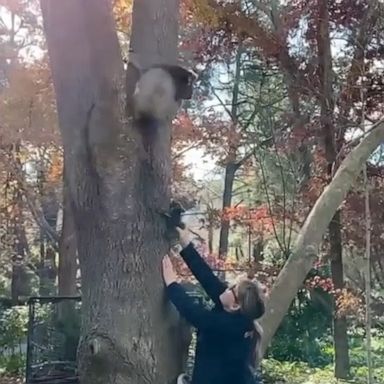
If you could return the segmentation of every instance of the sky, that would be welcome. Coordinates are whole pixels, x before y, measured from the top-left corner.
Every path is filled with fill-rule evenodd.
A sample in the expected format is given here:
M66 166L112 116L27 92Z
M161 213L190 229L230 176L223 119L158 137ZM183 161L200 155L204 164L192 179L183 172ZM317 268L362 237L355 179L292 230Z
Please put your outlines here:
M198 148L196 149L192 149L185 154L184 157L185 164L190 166L189 170L196 181L210 179L215 173L216 166L214 160L209 156L204 156L204 150Z

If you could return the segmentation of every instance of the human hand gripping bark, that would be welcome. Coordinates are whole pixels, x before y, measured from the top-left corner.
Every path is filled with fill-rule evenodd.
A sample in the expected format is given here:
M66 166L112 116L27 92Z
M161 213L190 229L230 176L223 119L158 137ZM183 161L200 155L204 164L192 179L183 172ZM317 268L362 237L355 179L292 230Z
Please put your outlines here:
M183 249L187 247L190 243L192 240L192 235L190 232L188 228L183 229L179 227L176 227L176 229L179 235L179 242Z
M165 255L162 261L162 268L163 278L166 285L167 286L171 285L172 283L177 282L177 275L172 263L168 255Z

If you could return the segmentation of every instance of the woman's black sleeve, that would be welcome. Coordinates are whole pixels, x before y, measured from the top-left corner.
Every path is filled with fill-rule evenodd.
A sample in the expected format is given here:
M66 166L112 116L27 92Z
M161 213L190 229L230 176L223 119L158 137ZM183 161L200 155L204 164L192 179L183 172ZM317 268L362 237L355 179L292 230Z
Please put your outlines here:
M215 276L213 272L207 263L203 259L199 254L194 247L192 243L191 243L179 253L186 263L193 274L200 283L208 295L216 304L220 304L219 296L225 291L227 287L219 278Z
M183 317L193 326L198 329L208 331L215 333L219 333L230 334L239 332L239 329L231 318L227 316L221 311L211 311L205 308L202 304L195 302L192 297L189 296L181 285L177 283L172 283L167 287L167 291L169 298L181 315Z

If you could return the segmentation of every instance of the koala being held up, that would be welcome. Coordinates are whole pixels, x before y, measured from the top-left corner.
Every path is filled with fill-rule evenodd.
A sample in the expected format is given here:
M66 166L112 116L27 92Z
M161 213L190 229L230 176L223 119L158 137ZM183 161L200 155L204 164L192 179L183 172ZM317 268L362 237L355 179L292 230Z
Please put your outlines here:
M154 65L142 73L138 81L133 95L134 111L134 119L141 125L161 124L170 122L176 115L183 99L190 99L192 96L192 89L193 83L196 78L196 74L180 66L174 65Z

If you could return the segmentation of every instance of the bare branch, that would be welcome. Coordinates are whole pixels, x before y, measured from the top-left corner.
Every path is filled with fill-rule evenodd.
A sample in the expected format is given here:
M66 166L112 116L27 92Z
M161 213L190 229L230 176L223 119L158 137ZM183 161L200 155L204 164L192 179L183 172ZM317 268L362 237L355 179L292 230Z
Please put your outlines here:
M173 162L174 161L178 159L186 153L193 149L194 149L200 146L200 142L196 142L187 147L183 149L172 157Z
M12 168L12 172L16 175L19 185L29 209L36 223L47 235L51 240L52 244L56 251L58 250L59 236L55 230L47 221L41 208L39 208L33 193L27 185L25 181L25 176L23 171L13 159L6 154L9 164Z

